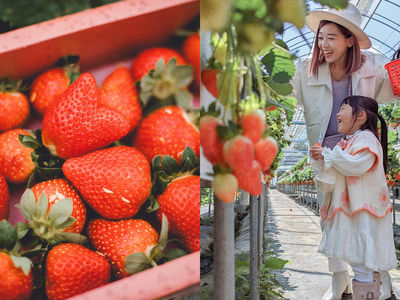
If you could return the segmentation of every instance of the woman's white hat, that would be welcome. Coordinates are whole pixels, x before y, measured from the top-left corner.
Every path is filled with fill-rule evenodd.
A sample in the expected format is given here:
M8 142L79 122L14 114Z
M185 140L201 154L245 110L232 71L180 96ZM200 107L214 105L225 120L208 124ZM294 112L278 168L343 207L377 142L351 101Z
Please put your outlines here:
M305 20L307 25L313 32L317 32L320 21L327 20L341 25L351 31L356 37L359 43L361 49L367 49L371 47L371 42L369 38L364 31L360 28L361 22L361 16L360 12L357 7L350 3L348 5L345 9L339 10L325 7L321 10L316 10L312 11L307 15Z

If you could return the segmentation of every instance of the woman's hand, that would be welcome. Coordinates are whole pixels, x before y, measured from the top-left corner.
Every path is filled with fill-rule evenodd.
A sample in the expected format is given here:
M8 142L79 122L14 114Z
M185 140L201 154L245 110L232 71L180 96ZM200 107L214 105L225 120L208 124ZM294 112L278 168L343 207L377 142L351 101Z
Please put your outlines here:
M322 154L322 149L323 149L319 144L318 146L317 144L312 146L309 152L311 157L315 160L319 160L321 159L323 160L324 158Z

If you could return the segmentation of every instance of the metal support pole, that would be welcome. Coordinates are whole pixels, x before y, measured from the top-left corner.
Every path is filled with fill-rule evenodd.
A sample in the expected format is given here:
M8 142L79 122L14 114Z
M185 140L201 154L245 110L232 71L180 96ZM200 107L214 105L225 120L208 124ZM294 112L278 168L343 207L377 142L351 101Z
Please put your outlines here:
M251 195L250 200L250 300L259 300L258 287L258 201L257 196ZM227 297L223 299L228 299Z
M227 203L223 202L216 197L215 196L214 207L214 250L213 254L214 262L214 291L213 298L216 300L227 299L235 299L235 272L234 249L234 203Z
M266 187L263 183L262 193L259 198L258 213L258 266L262 265L261 264L261 258L264 251L263 250L264 227L264 212L266 193Z
M210 219L211 215L211 205L213 197L213 192L212 188L209 188L209 205L208 216Z
M396 211L395 202L396 196L396 192L395 188L392 188L392 199L393 215L393 224L396 224Z

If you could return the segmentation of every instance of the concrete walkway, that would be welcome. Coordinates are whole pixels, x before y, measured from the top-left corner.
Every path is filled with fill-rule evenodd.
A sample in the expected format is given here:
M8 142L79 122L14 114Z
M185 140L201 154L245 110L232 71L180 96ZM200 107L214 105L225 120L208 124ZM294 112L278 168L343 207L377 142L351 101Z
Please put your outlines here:
M318 246L321 234L319 222L319 218L313 212L277 190L271 188L270 193L269 206L266 221L266 237L273 240L272 247L280 258L291 260L282 271L277 274L277 278L285 288L282 292L286 299L295 300L320 300L322 296L329 286L331 278L328 269L327 258L323 255L317 253ZM400 269L391 270L392 282L397 298L399 298L400 292Z

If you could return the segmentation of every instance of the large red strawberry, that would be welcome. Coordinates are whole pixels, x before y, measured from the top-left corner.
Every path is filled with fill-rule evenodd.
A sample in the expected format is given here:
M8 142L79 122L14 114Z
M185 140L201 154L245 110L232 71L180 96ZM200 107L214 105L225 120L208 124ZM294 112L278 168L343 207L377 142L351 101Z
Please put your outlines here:
M201 80L204 85L210 94L214 96L215 98L218 97L218 91L217 78L219 71L215 69L205 69L201 71Z
M0 252L0 268L1 272L0 279L0 294L2 300L26 300L30 299L32 293L33 283L33 277L31 272L25 274L23 270L19 267L15 266L10 256L6 253Z
M133 142L133 146L136 147L145 155L150 163L155 155L169 155L175 159L179 160L186 146L188 146L193 149L197 157L199 156L200 146L200 134L196 127L189 121L185 112L180 108L176 106L166 106L152 113L142 120L137 129Z
M200 176L189 175L188 176L178 177L168 184L164 192L157 197L160 208L157 212L157 215L160 220L163 212L168 220L170 232L176 234L181 238L185 248L192 252L200 250L200 227L199 223L200 213Z
M0 172L0 220L9 218L8 217L9 211L9 191L7 183L5 178Z
M223 142L220 138L217 132L217 125L223 125L222 121L217 118L212 116L207 115L200 118L200 143L203 149L203 153L207 160L214 165L214 164L223 162Z
M134 129L141 119L142 111L137 92L130 72L128 68L121 66L113 71L104 81L100 90L101 92L101 103L110 107L121 113L123 115L129 120L131 125L130 130Z
M193 33L186 39L182 47L182 51L184 56L193 67L194 69L195 86L198 91L200 90L200 35L197 33Z
M30 101L35 108L39 113L43 114L50 105L58 97L69 87L70 83L70 79L67 75L65 68L55 68L47 71L43 73L35 79L32 85L30 96Z
M19 92L19 87L20 83L3 80L0 84L0 131L6 131L15 128L21 127L29 115L30 111L28 99L26 97L23 93Z
M237 171L244 171L248 169L251 165L254 159L254 154L253 145L250 139L242 135L238 135L225 143L223 149L223 153L224 159L228 164L231 168Z
M110 278L110 265L106 259L101 255L80 245L71 243L63 243L52 248L49 252L46 261L46 294L49 300L65 299L103 285L109 282Z
M97 213L106 218L117 219L128 218L134 216L150 194L151 185L150 168L149 164L143 154L133 147L121 146L114 147L98 150L85 155L67 160L63 166L63 171L65 175L79 191L83 198Z
M52 180L44 181L37 184L32 188L37 202L39 198L43 192L47 195L48 203L49 203L47 211L50 211L51 207L57 202L62 199L67 198L71 198L73 202L73 210L70 216L76 219L76 220L71 226L64 229L64 231L69 232L80 233L85 225L86 217L86 209L79 195L75 189L64 179L54 179Z
M213 189L214 187L214 192L217 197L224 202L229 203L233 202L238 188L238 182L236 178L233 174L227 173L223 173L225 174L220 173L220 174L215 175L212 184Z
M125 117L116 111L100 103L100 94L94 77L89 73L84 73L60 96L56 102L47 109L43 119L42 136L43 143L53 154L65 159L78 156L96 149L104 147L126 135L130 129L130 123Z
M266 137L268 138L262 139L254 146L255 154L255 159L260 163L262 171L263 170L268 170L271 165L275 159L276 156L278 152L278 147L277 143L274 138L270 137Z
M133 60L132 67L132 73L134 81L139 81L153 69L154 69L157 62L161 57L166 65L171 58L175 58L177 62L177 65L186 65L187 63L185 59L176 51L172 49L168 48L160 47L152 48L143 51Z
M148 257L152 248L157 245L158 239L159 238L158 234L147 221L136 219L130 219L117 221L113 221L101 219L95 219L90 222L88 226L88 236L92 244L96 250L104 255L111 263L114 274L118 277L124 277L130 275L124 270L125 258L130 254L136 253L140 252L143 253Z
M32 149L25 146L20 143L19 138L19 134L28 135L32 135L25 130L21 129L14 129L1 134L0 137L0 172L4 175L8 182L13 183L21 183L26 181L29 177L33 171L35 167L32 161L31 156Z
M260 140L264 131L266 127L266 118L265 114L262 110L258 109L257 109L243 116L241 120L241 126L243 130L243 135L246 136L255 144Z
M261 174L261 169L259 161L253 160L251 164L247 166L247 170L234 170L233 174L234 174L238 181L239 188L251 194L256 196L260 195L262 191Z

